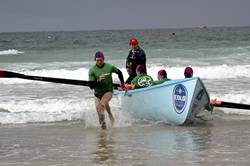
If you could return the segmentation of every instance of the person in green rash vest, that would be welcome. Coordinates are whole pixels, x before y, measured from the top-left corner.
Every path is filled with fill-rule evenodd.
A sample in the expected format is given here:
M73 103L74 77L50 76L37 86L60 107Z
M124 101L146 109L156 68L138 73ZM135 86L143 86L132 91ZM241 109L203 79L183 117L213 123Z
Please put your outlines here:
M131 83L134 87L132 88L140 88L147 87L153 85L153 81L152 77L146 74L146 70L145 66L141 65L138 65L136 68L136 72L137 76L131 81Z
M94 85L90 85L90 89L94 89L95 103L96 109L99 119L99 123L102 129L106 129L105 117L104 110L106 110L109 116L110 120L112 127L115 121L114 116L113 116L109 105L109 101L112 99L113 93L113 84L112 73L114 73L118 74L119 79L121 83L121 87L124 87L124 80L122 72L116 67L110 64L104 62L104 55L101 51L97 51L99 52L96 52L95 57L96 64L91 67L88 74L89 76L89 81L94 81L98 82Z
M166 70L162 69L163 70L159 70L157 74L157 76L158 80L156 81L154 81L154 85L163 83L163 82L171 80L172 79L167 78L167 74Z

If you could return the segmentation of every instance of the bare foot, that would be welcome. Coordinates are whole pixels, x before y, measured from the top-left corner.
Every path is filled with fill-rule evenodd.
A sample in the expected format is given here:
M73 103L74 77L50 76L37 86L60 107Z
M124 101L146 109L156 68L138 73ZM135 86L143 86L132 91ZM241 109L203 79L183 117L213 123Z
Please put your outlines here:
M112 128L115 122L115 120L113 116L109 116Z
M105 121L104 120L101 124L101 128L103 129L107 129Z
M99 123L102 129L106 129L105 116L104 112L105 111L101 110L98 115L99 115Z

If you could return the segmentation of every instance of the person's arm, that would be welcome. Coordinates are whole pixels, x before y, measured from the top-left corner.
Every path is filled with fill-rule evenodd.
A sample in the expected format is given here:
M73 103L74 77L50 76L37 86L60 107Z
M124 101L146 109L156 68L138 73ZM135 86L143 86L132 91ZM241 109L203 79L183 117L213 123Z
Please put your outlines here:
M118 77L121 83L121 85L124 85L124 80L122 72L121 72L118 68L116 72L118 75Z
M126 68L128 68L130 63L130 60L131 50L130 50L128 55L126 59Z
M113 72L117 74L119 79L121 83L122 84L120 84L122 89L125 87L124 82L123 74L122 73L119 69L114 66L113 67L112 71L113 69L112 73Z
M132 73L132 69L131 66L132 68L132 63L130 61L131 50L130 50L126 60L126 69L128 74L130 75Z
M147 73L146 62L146 55L143 49L140 48L139 55L139 57L138 64L143 65L145 68L145 73Z
M90 89L94 89L96 86L96 81L97 81L93 71L91 68L88 73L89 79Z
M139 58L139 64L146 66L146 55L143 49L140 49Z

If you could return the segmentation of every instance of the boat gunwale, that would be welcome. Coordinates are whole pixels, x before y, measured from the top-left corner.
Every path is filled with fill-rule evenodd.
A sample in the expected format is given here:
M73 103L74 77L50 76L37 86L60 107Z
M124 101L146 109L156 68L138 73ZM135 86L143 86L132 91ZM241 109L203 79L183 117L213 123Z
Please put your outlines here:
M176 79L171 80L167 81L164 82L160 84L154 85L148 87L135 89L127 90L128 91L124 90L126 91L115 90L114 96L115 95L117 95L127 93L129 92L130 94L133 93L142 92L143 90L143 92L158 88L167 86L171 86L172 85L181 83L186 82L188 81L197 79L200 80L200 78L198 77L192 77L192 78Z

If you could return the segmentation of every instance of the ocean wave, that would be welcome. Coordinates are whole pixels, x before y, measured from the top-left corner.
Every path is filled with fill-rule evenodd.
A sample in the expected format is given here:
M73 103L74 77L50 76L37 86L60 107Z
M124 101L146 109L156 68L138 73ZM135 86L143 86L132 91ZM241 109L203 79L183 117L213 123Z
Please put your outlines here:
M17 49L10 49L6 50L0 51L0 55L14 55L23 54L24 52L16 50Z
M52 122L71 121L82 121L87 128L98 127L98 118L95 109L94 105L94 101L92 98L86 99L70 99L65 97L64 99L50 99L42 98L34 100L31 99L27 100L11 100L6 102L0 103L0 124L11 124L34 123ZM125 111L120 107L120 103L119 99L114 96L110 103L114 116L117 120L115 126L116 127L124 127L131 126L136 121L129 113ZM217 100L228 101L228 102L233 101L237 103L243 103L245 104L250 103L248 92L244 94L228 94L217 99ZM245 110L222 108L214 108L217 110L222 111L226 114L243 115L250 115L249 110ZM106 120L109 121L107 113L105 112L106 116ZM246 95L248 97L246 100ZM107 124L110 125L110 123Z
M193 76L199 77L203 79L219 79L238 78L248 78L250 77L248 73L250 72L250 65L237 65L231 66L224 64L220 65L214 66L192 66L193 70L194 70L194 74ZM161 69L165 69L167 72L169 78L174 79L184 78L184 70L186 66L180 67L174 67L160 66L162 67L157 66L153 66L147 69L148 73L148 74L152 76L155 80L156 79L158 70Z
M250 75L247 73L250 73L250 65L237 65L231 66L224 64L216 66L192 66L192 67L194 71L194 76L197 76L203 79L211 79L209 80L218 79L223 79L246 78L250 78ZM65 69L46 69L34 70L30 69L25 71L20 72L20 73L28 75L38 76L51 77L70 79L83 80L88 80L88 72L89 68L84 67L73 70ZM148 73L153 79L157 79L157 72L161 69L165 69L167 72L168 77L172 79L177 79L184 78L184 72L185 66L180 67L158 66L150 65L147 69ZM19 84L30 83L33 81L19 79L15 78L4 78L6 79L1 79L0 84ZM125 68L121 68L121 70L123 74L125 79L129 76L128 75ZM117 74L113 74L114 81L119 81ZM38 82L41 83L43 82Z
M40 98L42 99L31 100L33 99L27 100L19 100L21 101L14 100L2 103L0 103L0 119L0 124L10 124L33 123L50 122L71 121L75 121L79 120L84 122L86 127L98 127L98 118L95 110L94 103L94 99L90 98L91 99L67 99L69 98L61 99L52 99ZM119 127L131 125L132 121L131 117L126 113L123 112L119 106L119 101L114 97L110 103L112 106L112 110L115 118L118 119L115 127ZM105 116L108 117L108 115ZM110 123L107 124L110 125Z

